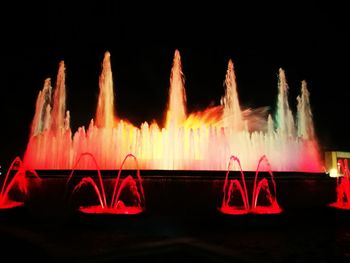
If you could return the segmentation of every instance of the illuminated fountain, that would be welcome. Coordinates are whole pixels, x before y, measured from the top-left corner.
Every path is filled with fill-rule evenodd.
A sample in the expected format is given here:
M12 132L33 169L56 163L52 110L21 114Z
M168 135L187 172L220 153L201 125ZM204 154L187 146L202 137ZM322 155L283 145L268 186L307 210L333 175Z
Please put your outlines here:
M294 117L288 103L288 86L284 71L279 69L278 94L276 112L272 115L261 109L242 109L239 103L234 65L229 60L225 81L225 94L221 100L221 105L210 107L200 112L187 113L185 86L179 50L175 52L171 73L168 104L165 123L163 127L154 122L150 124L144 122L140 127L136 127L128 122L117 117L113 92L113 82L110 58L110 54L106 52L99 81L99 95L95 118L91 120L87 130L83 125L73 134L70 127L70 112L66 110L65 75L65 64L60 62L55 88L52 88L50 79L45 80L43 89L39 92L29 140L24 156L24 163L27 168L44 170L59 169L72 169L82 153L92 153L101 169L118 169L122 163L125 156L130 153L138 157L139 169L160 170L216 170L225 171L227 167L226 160L233 154L239 157L245 171L254 171L261 156L266 155L269 159L273 171L292 171L315 172L322 171L317 142L314 131L306 81L302 81L301 94L297 99L297 113ZM95 165L92 159L85 159L80 162L78 169L94 169ZM126 169L135 169L135 165L126 165Z
M92 186L99 202L99 205L93 206L83 206L79 208L80 212L91 214L138 214L144 211L145 207L145 200L141 177L140 175L140 171L137 167L137 180L136 182L130 174L122 180L120 177L125 163L128 158L133 158L138 168L137 158L133 154L128 154L123 161L119 170L114 186L113 194L109 205L106 198L105 189L100 169L94 156L89 153L83 153L79 158L70 175L67 182L67 187L75 171L83 157L89 157L94 163L96 167L95 167L98 173L98 184L90 177L85 177L74 187L72 195L82 188L84 185L88 185ZM127 198L122 198L123 194L127 196Z
M336 185L337 198L336 202L330 204L330 206L338 209L350 210L350 189L349 170L348 163L347 159L344 159L344 162L341 160L338 161L338 167L339 173L340 171L343 176L341 177L337 176L337 187Z
M4 178L3 184L1 188L0 197L0 209L8 209L17 207L25 205L23 201L16 201L11 198L11 192L16 191L21 194L26 195L28 194L27 172L29 172L38 179L39 177L35 171L27 171L25 170L21 160L18 156L12 162ZM15 173L9 181L9 179L11 176L11 172L15 172Z
M251 206L249 202L248 194L245 177L239 158L231 155L228 167L223 188L223 197L222 204L219 211L225 214L229 214L234 215L251 213L264 214L276 214L282 212L282 210L278 204L276 196L276 185L271 168L266 156L262 156L259 161L256 169L252 194ZM235 163L238 164L240 174L240 178L236 179L230 179L230 171L232 170ZM270 177L270 184L268 179L265 177L259 180L258 179L259 172L262 170L261 165L263 162ZM273 192L271 192L269 184L273 188ZM259 202L261 198L263 200L260 202Z

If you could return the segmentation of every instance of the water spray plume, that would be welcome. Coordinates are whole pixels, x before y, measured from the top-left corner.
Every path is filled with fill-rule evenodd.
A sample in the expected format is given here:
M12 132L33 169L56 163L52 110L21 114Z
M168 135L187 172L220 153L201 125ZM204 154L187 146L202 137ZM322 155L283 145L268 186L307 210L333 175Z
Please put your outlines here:
M99 205L93 206L80 207L79 210L84 213L93 213L116 214L139 214L145 210L145 199L141 176L136 157L131 154L126 155L119 169L118 175L115 180L113 193L110 203L107 203L106 195L100 168L99 167L94 156L89 153L83 153L79 158L66 182L66 195L72 178L76 169L81 161L86 157L93 160L98 176L98 185L92 177L84 177L74 188L72 192L71 197L85 186L88 185L92 186L95 193L98 199ZM124 165L129 158L133 159L137 168L136 180L135 181L131 175L129 175L123 179L120 178ZM122 199L121 196L124 191L129 191L131 195L128 200Z
M36 172L37 171L32 170L28 170L24 167L23 163L20 158L21 157L16 157L12 162L6 174L2 184L0 195L0 209L12 208L24 205L24 202L20 201L12 200L10 196L10 192L16 189L19 194L26 196L28 192L27 171L28 172L37 179L41 179ZM14 172L14 174L11 178L11 172Z
M167 112L166 123L166 128L169 129L173 128L174 129L181 127L184 123L186 119L186 96L184 83L184 79L182 70L181 59L180 54L178 50L176 50L174 55L173 64L170 77L169 101Z
M233 60L229 60L228 67L225 80L225 95L221 101L224 107L223 117L224 121L224 127L229 127L236 131L242 131L244 127L244 123L243 121L242 114L239 102L237 90L236 76L234 70L234 65L232 61Z
M99 93L96 114L96 119L95 123L98 128L108 128L110 129L114 127L116 118L115 113L114 97L113 80L110 58L110 53L106 52L103 59L102 68L102 72L100 76L99 83Z
M278 98L275 112L268 112L267 107L255 109L244 109L239 102L237 85L233 62L229 60L225 78L225 92L220 105L209 107L201 111L192 113L187 112L185 83L182 68L180 52L175 50L170 77L169 95L164 126L160 128L155 122L150 125L145 121L139 128L126 121L117 118L114 101L113 78L109 51L105 53L99 83L99 93L95 118L87 128L83 126L73 133L69 123L71 113L67 110L64 117L66 96L64 91L65 87L65 69L63 61L59 69L53 98L50 78L46 80L43 88L38 97L29 140L23 161L27 167L34 169L72 169L81 154L88 152L94 156L101 169L118 169L127 154L131 153L138 157L139 169L168 170L227 170L226 160L234 155L240 158L243 170L255 171L259 159L264 155L269 159L273 171L290 171L319 172L323 170L319 155L319 149L314 130L310 102L306 82L302 82L301 94L298 98L298 105L295 120L288 102L288 85L284 70L280 69L278 76ZM95 165L91 159L86 159L79 165L79 169L93 169ZM135 164L126 164L126 169L135 169Z
M255 173L254 182L252 193L251 206L249 203L248 192L246 184L245 177L239 158L235 156L231 156L230 158L223 188L223 197L222 204L219 210L221 213L233 215L238 215L250 213L267 214L277 214L283 212L278 203L276 195L277 189L273 174L267 157L264 154L259 160ZM231 172L234 164L238 164L240 174L240 178L233 179L233 175ZM263 169L267 171L270 178L263 177L262 179L257 178L259 174ZM259 204L259 197L265 201L264 204ZM244 204L241 206L239 201ZM261 164L265 164L264 168ZM272 190L271 192L270 186L272 186Z

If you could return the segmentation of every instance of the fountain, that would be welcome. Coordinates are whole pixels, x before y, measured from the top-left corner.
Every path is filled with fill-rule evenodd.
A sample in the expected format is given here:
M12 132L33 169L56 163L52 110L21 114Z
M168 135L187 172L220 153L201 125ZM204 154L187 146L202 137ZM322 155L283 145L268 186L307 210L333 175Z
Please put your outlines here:
M136 157L132 154L128 154L123 161L119 170L114 186L113 193L110 204L107 203L106 198L105 189L102 178L100 169L94 156L90 153L82 153L67 180L66 189L67 189L69 183L73 176L75 169L79 164L83 157L90 157L95 164L98 175L99 185L90 177L85 177L74 187L72 195L82 188L85 185L91 185L96 193L99 203L99 205L95 206L80 207L79 211L89 214L138 214L144 211L145 207L145 198L139 169L137 169L137 175L138 185L131 175L129 175L121 181L120 177L125 163L128 158L132 158L135 160L136 166L138 166ZM123 200L121 197L124 191L128 194L127 198Z
M338 160L338 173L341 172L342 176L342 177L337 176L337 184L336 188L337 198L336 202L330 204L329 206L334 208L346 210L350 210L350 191L349 170L348 163L347 159L344 159L344 161L340 160Z
M228 167L223 188L223 199L221 208L219 209L222 213L227 214L244 214L248 213L250 209L248 196L245 178L240 161L236 156L231 156ZM232 162L236 162L238 165L240 170L241 180L241 184L238 179L231 179L229 182L229 174L232 166ZM242 198L241 199L241 205L237 205L236 203L230 204L238 199L232 196L238 192L238 197ZM243 184L243 189L242 187Z
M293 113L289 104L287 79L283 68L278 71L278 87L277 102L274 112L269 112L268 107L254 108L246 108L240 103L234 63L229 59L224 80L224 92L219 105L210 106L196 112L189 112L180 52L175 50L170 75L168 101L165 113L164 123L142 123L138 128L127 120L119 117L116 108L117 97L114 97L114 87L110 52L104 54L98 85L99 93L94 116L87 127L81 125L76 131L72 131L70 122L71 112L66 109L66 67L63 61L59 63L59 68L54 86L48 77L37 97L28 143L23 158L23 166L28 170L34 170L47 179L37 191L37 201L43 200L42 189L48 190L52 197L61 195L60 189L65 189L66 183L71 185L73 175L78 173L85 175L70 192L72 198L76 201L78 196L92 190L92 201L97 197L98 205L80 205L79 211L85 213L141 213L144 209L144 200L139 171L146 175L147 211L164 211L168 213L175 211L206 212L211 213L206 208L197 204L207 198L205 204L214 209L221 205L221 212L230 214L249 213L280 213L281 209L276 201L276 186L273 173L283 173L292 178L294 173L305 174L310 180L314 179L312 174L323 172L318 143L314 129L309 94L306 82L302 81L300 94L297 98L296 114ZM107 204L104 184L108 183L108 179L101 180L103 174L114 175L117 171L114 193L111 201ZM219 204L215 198L218 193L207 196L209 187L219 192L222 186L218 186L217 180L223 180L226 172L223 204ZM179 194L177 188L185 182L183 192L188 188L190 196L196 190L196 197L189 201L185 193ZM244 175L255 171L255 179L246 186ZM138 181L130 176L123 177L124 171L137 171ZM158 186L158 181L167 186L165 193L167 200L162 195L162 188ZM126 191L135 203L123 200ZM231 178L231 173L240 172L240 178ZM133 158L136 162L125 162L126 158ZM97 180L89 175L97 171ZM253 189L248 199L247 187ZM227 168L227 159L230 159L229 172ZM208 177L212 183L208 187ZM203 178L203 182L199 182L198 178ZM311 202L315 199L307 199Z
M229 214L234 215L251 213L264 214L277 214L282 212L282 210L278 204L276 196L276 185L270 165L266 156L264 155L259 160L254 179L254 184L252 194L252 202L250 206L249 201L246 183L244 172L243 172L239 158L235 156L231 156L230 158L223 188L223 197L222 204L219 211L225 214ZM261 165L264 161L266 165L268 174L270 175L271 180L270 180L273 187L273 192L271 193L268 180L264 177L258 181L258 176L261 169ZM238 179L229 179L230 172L234 163L237 163L240 171L241 181ZM259 198L263 200L261 205L259 202Z
M301 85L301 95L297 97L297 115L292 114L288 101L288 87L284 70L280 69L278 76L278 99L275 113L268 114L267 108L246 109L240 104L233 61L229 60L225 80L225 91L220 105L208 107L202 111L189 113L186 106L187 101L180 53L175 51L170 78L169 96L165 119L163 125L143 123L139 128L119 117L116 112L110 56L108 52L104 56L99 83L99 95L94 117L87 128L81 125L74 133L70 125L70 113L66 108L65 77L65 64L60 62L56 83L53 90L50 79L46 79L43 88L38 95L28 143L22 161L18 158L13 162L4 180L0 194L0 220L3 212L18 211L5 209L25 206L26 216L10 217L0 229L4 235L5 247L27 252L37 260L37 256L48 253L46 258L65 259L75 258L79 261L108 259L121 260L130 259L136 261L150 258L167 259L182 253L181 259L203 259L203 254L215 261L242 258L237 252L244 247L251 247L259 256L266 254L265 260L275 259L274 249L277 241L292 238L292 246L305 236L312 244L320 237L324 237L310 254L329 243L329 231L318 232L329 222L323 208L333 194L333 181L323 172L317 139L314 131L308 89L305 81ZM350 209L350 191L348 163L345 159L340 165L344 175L337 183L338 199L331 207ZM62 199L63 194L79 220L66 221L67 205ZM21 194L30 193L30 202L24 202L13 193L19 189ZM43 179L40 185L33 184L27 176L28 172ZM218 239L223 247L215 247ZM32 219L24 225L23 218ZM145 202L145 193L147 197L147 214ZM13 221L19 217L18 225ZM279 198L277 202L277 181ZM251 251L244 249L243 254Z
M266 156L264 155L259 160L254 179L251 212L261 214L275 214L283 212L277 201L277 189L276 184L272 170L269 162ZM273 193L271 193L268 179L265 177L257 181L259 173L262 169L260 168L262 163L264 163L266 167L265 169L270 177L270 181L272 185L273 189ZM262 204L259 204L259 197L263 198Z
M22 201L13 200L11 197L11 193L17 189L17 196L19 191L20 194L28 195L28 191L27 172L35 177L40 179L36 172L32 170L31 171L27 171L24 167L20 157L16 157L12 162L6 174L1 188L0 197L0 209L7 209L19 207L24 205L24 202ZM10 180L11 172L15 171L15 173Z
M207 108L201 112L187 113L185 85L182 69L180 53L177 49L174 55L170 79L169 97L165 123L162 128L155 122L149 124L145 122L137 128L128 121L118 118L115 108L110 53L106 51L102 65L102 70L99 81L99 94L96 112L87 129L82 125L74 134L70 127L70 112L66 110L65 73L65 63L60 63L55 87L53 91L50 79L46 79L43 88L38 95L28 144L24 156L24 165L31 169L51 170L72 169L82 153L90 152L94 157L102 170L118 169L122 163L124 156L130 153L138 157L139 168L143 170L179 170L226 171L226 159L233 154L240 157L244 171L254 171L255 165L263 154L269 158L272 171L318 172L322 171L318 145L314 131L311 110L306 82L302 82L300 95L297 99L297 113L294 117L288 102L288 86L283 69L279 69L278 95L276 111L273 115L262 109L243 109L239 102L233 61L229 61L225 79L225 92L220 105ZM95 165L93 159L84 159L78 167L84 170L94 169ZM135 165L129 164L126 169L135 169ZM259 186L264 189L264 182Z

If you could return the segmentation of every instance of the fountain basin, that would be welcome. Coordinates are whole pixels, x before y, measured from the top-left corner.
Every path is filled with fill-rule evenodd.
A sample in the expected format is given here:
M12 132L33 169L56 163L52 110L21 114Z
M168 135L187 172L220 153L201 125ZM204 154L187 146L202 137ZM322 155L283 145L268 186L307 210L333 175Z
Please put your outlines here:
M80 207L79 210L80 212L88 214L114 214L118 215L122 214L129 215L127 214L133 215L138 214L143 212L143 209L136 207L130 207L116 208L112 208L106 207L108 208L103 208L100 206L97 205L95 206Z
M24 202L12 201L14 200L9 200L3 203L1 203L0 210L4 210L9 209L20 207L24 205Z
M157 216L212 216L218 214L222 203L223 193L223 187L226 171L195 171L141 170L145 199L145 213ZM37 172L41 178L40 182L35 178L29 178L29 195L26 204L32 213L39 216L50 216L58 217L77 210L81 207L98 206L98 200L90 187L80 190L78 194L71 195L72 186L65 186L71 170L42 170ZM277 189L277 200L284 213L312 213L326 209L336 198L335 188L336 180L323 173L278 172L274 172ZM106 193L107 201L112 196L113 188L118 171L112 171L102 170L101 172ZM84 177L89 176L97 180L96 171L88 170L78 170L69 184L73 185ZM250 201L255 172L245 172L245 178ZM122 170L121 179L136 172L132 170ZM97 213L111 212L95 209ZM234 177L237 172L231 172Z

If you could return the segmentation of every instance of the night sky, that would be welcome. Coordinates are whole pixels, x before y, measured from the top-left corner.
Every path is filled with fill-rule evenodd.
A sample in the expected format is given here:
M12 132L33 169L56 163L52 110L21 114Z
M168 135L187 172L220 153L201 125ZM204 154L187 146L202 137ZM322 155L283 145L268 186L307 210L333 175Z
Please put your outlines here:
M71 111L71 125L74 132L80 126L87 126L94 116L98 92L98 79L104 52L110 50L116 97L116 104L118 116L129 120L137 126L142 122L155 120L161 124L166 106L172 60L175 49L179 49L182 59L189 112L204 109L210 105L218 105L224 93L223 85L228 60L232 59L235 65L240 102L243 108L269 106L273 112L277 97L277 76L279 67L285 69L290 89L290 104L294 113L302 79L307 81L316 130L322 149L350 151L350 141L348 129L349 97L347 93L349 89L349 34L346 7L323 5L318 6L290 5L272 7L250 3L245 6L238 6L233 3L218 5L198 3L195 7L174 2L170 5L147 2L142 4L132 1L127 4L116 1L85 1L79 6L51 0L48 4L18 3L14 2L1 9L1 88L1 116L0 163L4 168L17 155L23 155L28 139L29 128L34 114L35 100L46 78L50 76L55 83L59 61L64 60L66 65L67 109Z

